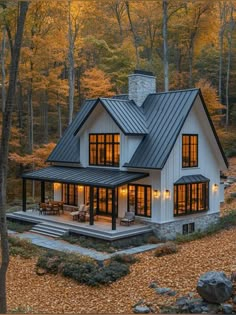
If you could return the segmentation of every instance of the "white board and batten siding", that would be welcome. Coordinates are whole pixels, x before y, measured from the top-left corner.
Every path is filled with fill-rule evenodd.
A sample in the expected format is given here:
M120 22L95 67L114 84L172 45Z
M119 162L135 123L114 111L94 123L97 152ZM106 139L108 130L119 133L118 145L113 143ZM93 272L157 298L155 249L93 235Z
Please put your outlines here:
M225 166L222 160L222 157L206 116L199 97L195 103L185 122L172 151L162 171L161 178L161 187L162 191L167 189L170 190L170 199L167 200L162 197L161 204L161 218L160 223L170 222L176 220L182 220L184 216L178 217L174 217L174 183L183 176L194 175L200 174L210 179L209 186L209 209L206 214L210 214L219 212L220 200L220 168ZM182 168L182 134L198 134L198 167L186 168ZM200 213L197 214L187 215L186 218L195 217L202 214ZM218 184L218 190L215 192L213 185Z

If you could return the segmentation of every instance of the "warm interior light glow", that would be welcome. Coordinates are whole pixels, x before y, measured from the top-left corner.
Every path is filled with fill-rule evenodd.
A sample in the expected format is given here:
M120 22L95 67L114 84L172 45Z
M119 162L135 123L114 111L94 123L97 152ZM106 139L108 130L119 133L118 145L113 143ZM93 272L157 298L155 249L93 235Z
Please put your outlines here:
M217 192L219 187L218 184L214 184L212 190L213 188L213 192Z
M61 184L59 183L54 183L54 188L55 190L59 189Z
M127 192L127 191L126 187L121 187L121 192L124 196Z
M165 190L165 194L164 195L166 199L169 199L170 197L170 190Z
M155 198L159 198L160 196L160 191L158 190L154 190L154 196Z
M78 186L78 189L80 192L83 191L83 186Z

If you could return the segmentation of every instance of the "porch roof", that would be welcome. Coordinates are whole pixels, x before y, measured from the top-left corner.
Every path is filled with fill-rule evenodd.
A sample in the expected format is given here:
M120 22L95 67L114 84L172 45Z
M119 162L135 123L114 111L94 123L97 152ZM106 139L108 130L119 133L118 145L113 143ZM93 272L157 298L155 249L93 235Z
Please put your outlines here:
M45 168L26 173L22 175L22 178L26 179L43 181L65 183L99 187L113 188L144 178L150 175L147 173L128 172L126 171L114 170L99 168L86 168L70 167L52 166L49 167Z
M201 183L199 182L208 182L211 180L209 179L204 176L200 174L197 175L193 175L185 176L182 177L174 183L175 185L182 184Z

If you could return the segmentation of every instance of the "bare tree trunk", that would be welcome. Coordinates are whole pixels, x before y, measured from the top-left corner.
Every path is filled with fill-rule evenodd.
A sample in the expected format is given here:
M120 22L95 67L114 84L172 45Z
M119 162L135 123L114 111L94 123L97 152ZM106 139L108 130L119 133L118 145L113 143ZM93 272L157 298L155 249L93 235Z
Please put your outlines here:
M68 54L69 70L68 68L69 72L68 78L69 82L69 121L68 119L69 124L71 123L73 118L74 102L74 93L75 89L74 88L75 82L74 63L74 44L72 28L71 17L71 0L68 0L68 11L69 9L68 16L68 29L69 49Z
M233 33L235 26L234 16L233 15L234 11L234 7L232 3L231 4L230 11L230 15L229 28L227 36L228 46L228 59L227 66L226 85L226 128L228 128L229 124L229 112L230 114L229 107L229 84L230 74L232 55L232 39Z
M226 4L224 1L223 4L219 1L220 20L219 41L219 69L218 90L219 100L221 104L222 102L222 74L223 56L223 43L225 30L226 16Z
M126 5L126 9L127 13L130 26L130 29L132 33L133 37L134 44L136 55L136 68L139 69L140 65L140 58L138 48L138 37L135 31L131 17L129 3L129 1L126 1L125 4Z
M18 119L18 126L21 130L23 127L23 99L22 90L22 86L20 82L18 82L18 94L17 103Z
M44 128L43 137L43 143L46 144L48 143L48 96L47 91L44 92L43 107L43 124Z
M30 83L30 86L28 90L28 142L29 154L32 154L33 150L33 145L34 141L33 136L33 112L32 95L32 86Z
M1 51L1 64L2 84L2 112L4 112L5 111L6 95L5 81L6 77L5 68L5 58L6 40L6 29L4 25L3 30L3 35Z
M19 15L17 21L17 26L13 51L10 67L10 71L9 84L7 94L5 109L3 113L2 132L1 138L0 155L0 226L1 248L1 255L0 278L0 313L2 314L7 312L6 281L6 277L9 261L8 236L7 230L6 213L6 186L7 182L8 160L9 144L13 107L14 96L15 98L17 76L19 63L21 46L26 15L29 6L29 2L25 1L21 1L19 4Z
M58 130L59 138L63 137L62 136L62 129L61 114L61 106L58 102L57 104L58 114Z
M167 0L163 0L163 53L164 71L164 87L165 91L168 91L169 89L169 81L168 64L168 40L167 27L168 15L167 17L168 2Z

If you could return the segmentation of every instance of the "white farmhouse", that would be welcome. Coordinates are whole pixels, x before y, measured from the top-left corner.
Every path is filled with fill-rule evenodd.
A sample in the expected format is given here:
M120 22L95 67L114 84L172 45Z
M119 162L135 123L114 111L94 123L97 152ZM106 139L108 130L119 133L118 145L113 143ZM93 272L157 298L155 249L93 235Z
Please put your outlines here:
M134 212L137 220L151 226L159 236L166 238L174 238L177 233L185 234L204 229L219 219L220 197L220 171L227 169L227 161L209 115L200 90L194 89L156 93L156 78L151 73L137 71L129 77L129 95L121 95L111 98L102 98L86 100L81 109L47 160L51 165L46 168L32 172L23 175L23 184L28 179L41 181L41 198L44 202L44 182L54 182L54 200L61 200L68 205L77 205L89 203L89 225L96 225L95 216L106 216L111 217L111 230L116 230L118 219L124 217L125 212ZM23 200L23 210L26 210L26 189L24 189Z

